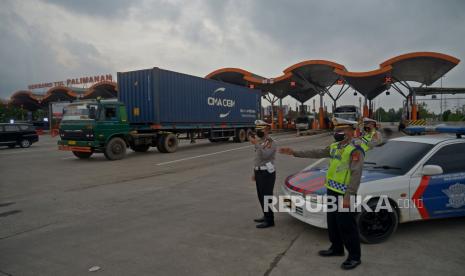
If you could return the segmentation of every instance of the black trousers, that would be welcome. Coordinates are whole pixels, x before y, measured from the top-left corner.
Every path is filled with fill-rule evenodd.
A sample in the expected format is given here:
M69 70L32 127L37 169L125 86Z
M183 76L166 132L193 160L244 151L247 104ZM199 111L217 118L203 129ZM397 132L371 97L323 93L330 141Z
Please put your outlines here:
M343 252L345 247L349 253L349 259L354 260L360 260L361 256L361 249L360 242L359 233L356 221L356 212L342 212L334 211L332 212L327 212L327 219L329 239L331 243L331 247L334 251L339 252ZM339 204L339 197L337 197L342 195L336 192L327 189L327 196L335 196L337 199L337 204ZM342 196L340 199L342 200Z
M259 201L263 211L265 220L269 222L274 222L274 216L273 211L269 209L269 210L265 212L264 209L265 196L273 196L273 193L276 176L276 172L270 173L265 170L255 170L255 177L257 193Z

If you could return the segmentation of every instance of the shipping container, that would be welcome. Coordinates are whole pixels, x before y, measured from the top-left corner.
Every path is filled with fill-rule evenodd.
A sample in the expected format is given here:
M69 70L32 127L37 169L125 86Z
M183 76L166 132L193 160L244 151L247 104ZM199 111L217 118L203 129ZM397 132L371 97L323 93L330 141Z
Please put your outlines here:
M194 124L248 124L253 125L260 109L260 91L240 86L157 68L118 73L118 99L127 106L128 119L131 124L144 124L187 126Z

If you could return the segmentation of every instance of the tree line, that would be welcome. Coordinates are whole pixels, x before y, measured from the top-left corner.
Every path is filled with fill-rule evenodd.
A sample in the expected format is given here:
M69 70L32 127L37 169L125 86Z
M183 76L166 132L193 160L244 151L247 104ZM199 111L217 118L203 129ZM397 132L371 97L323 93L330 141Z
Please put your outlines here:
M429 110L426 103L422 103L418 105L418 117L421 119L429 119L441 121L465 121L465 113L461 110L457 109L453 111L449 109L443 112L443 114L437 113L437 114ZM401 121L403 112L403 108L396 109L392 108L386 110L381 107L375 110L374 118L378 120L384 122L392 122Z

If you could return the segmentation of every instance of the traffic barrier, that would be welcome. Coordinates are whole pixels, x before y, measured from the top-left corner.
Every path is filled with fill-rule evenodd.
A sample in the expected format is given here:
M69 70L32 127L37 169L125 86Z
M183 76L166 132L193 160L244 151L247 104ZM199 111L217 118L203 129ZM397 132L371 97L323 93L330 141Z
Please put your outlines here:
M409 120L407 121L407 125L426 125L427 123L425 119L419 119L417 120Z

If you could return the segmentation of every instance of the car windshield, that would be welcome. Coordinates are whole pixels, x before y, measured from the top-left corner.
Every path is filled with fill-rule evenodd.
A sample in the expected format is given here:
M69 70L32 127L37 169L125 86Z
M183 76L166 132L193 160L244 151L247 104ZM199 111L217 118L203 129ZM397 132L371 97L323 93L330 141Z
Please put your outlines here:
M63 115L63 121L76 120L92 120L89 116L91 106L97 109L97 105L81 104L78 105L70 105L64 108Z
M365 166L364 167L365 170L382 170L388 173L402 175L409 171L425 154L432 149L434 145L424 143L401 141L390 141L382 146L373 148L372 150L368 151L364 162Z

